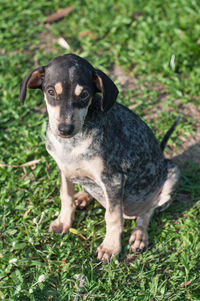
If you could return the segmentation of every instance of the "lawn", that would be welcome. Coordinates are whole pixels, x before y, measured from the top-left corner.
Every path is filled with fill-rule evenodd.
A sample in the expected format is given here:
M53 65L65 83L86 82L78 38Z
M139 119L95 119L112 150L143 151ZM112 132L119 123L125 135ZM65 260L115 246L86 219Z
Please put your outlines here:
M13 1L1 0L0 39L0 88L0 221L0 299L8 301L24 300L113 300L145 300L195 301L200 300L200 156L200 4L197 0L153 0L133 1L127 0L75 1L69 0ZM97 202L93 202L86 210L77 210L75 222L69 234L61 236L48 233L48 226L58 213L60 208L59 189L60 182L55 162L47 153L45 147L45 136L47 121L43 97L40 91L29 92L25 104L22 108L19 103L19 86L24 76L39 65L44 65L55 56L73 52L87 59L97 68L109 74L120 90L118 101L140 115L153 130L159 141L177 116L181 114L181 121L171 138L165 151L166 157L174 158L181 170L181 180L173 197L175 201L170 208L161 213L154 215L149 226L150 246L145 253L137 255L129 253L128 239L135 221L126 221L122 239L123 248L119 258L106 265L96 262L96 249L103 239L105 233L104 210ZM50 24L46 22L48 16L63 8L72 7L71 12L63 18ZM67 42L66 49L60 46L58 42L59 37Z

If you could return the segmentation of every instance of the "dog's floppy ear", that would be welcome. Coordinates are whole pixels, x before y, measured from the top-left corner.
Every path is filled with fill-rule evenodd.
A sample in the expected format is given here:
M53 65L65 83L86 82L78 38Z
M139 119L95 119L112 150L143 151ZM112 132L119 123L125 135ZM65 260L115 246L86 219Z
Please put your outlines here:
M22 82L20 86L20 100L21 104L25 104L24 103L26 96L26 92L27 88L36 89L42 89L42 82L44 78L45 72L45 67L43 66L41 67L37 67L39 68L35 69L26 76Z
M97 91L102 93L101 106L101 110L105 112L107 112L112 106L115 102L119 91L118 90L118 89L114 83L105 73L100 70L95 70L95 73L94 78Z

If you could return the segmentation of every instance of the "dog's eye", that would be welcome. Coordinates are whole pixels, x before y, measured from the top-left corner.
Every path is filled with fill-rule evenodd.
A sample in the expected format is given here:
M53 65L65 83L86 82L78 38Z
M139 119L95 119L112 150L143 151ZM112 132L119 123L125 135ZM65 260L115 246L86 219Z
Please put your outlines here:
M80 95L80 98L83 100L87 99L89 95L89 92L87 90L83 90Z
M56 95L55 94L55 93L54 89L48 89L48 93L52 96Z

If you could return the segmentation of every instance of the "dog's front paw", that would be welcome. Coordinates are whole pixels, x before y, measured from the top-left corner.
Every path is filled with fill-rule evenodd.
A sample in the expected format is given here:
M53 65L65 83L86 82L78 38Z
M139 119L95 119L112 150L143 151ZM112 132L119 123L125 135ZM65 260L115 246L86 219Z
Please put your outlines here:
M104 263L106 263L110 261L115 254L116 256L120 253L121 249L121 247L120 245L118 246L107 244L104 241L97 249L97 259L103 262Z
M74 196L74 200L76 207L80 207L78 208L82 209L88 205L90 204L93 199L94 198L87 193L83 191L80 192L76 193Z
M148 244L148 235L146 230L141 227L136 227L133 231L130 237L129 242L130 246L130 250L134 252L134 253L138 253L142 252L147 248Z
M51 223L49 228L48 232L52 232L61 234L61 235L68 232L71 226L67 224L62 222L59 216L56 220Z

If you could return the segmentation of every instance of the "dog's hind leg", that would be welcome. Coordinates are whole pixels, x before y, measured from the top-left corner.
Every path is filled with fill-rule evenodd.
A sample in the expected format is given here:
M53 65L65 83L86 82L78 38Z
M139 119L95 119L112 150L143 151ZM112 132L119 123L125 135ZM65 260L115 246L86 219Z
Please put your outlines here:
M79 192L74 195L74 200L76 207L79 207L81 209L85 208L87 206L92 202L93 198L91 195L86 192L82 191Z
M148 212L144 214L137 217L136 222L136 226L132 233L131 234L129 241L130 246L130 250L136 253L139 253L145 250L148 245L148 235L147 230L150 220L151 216L153 215L154 209L155 208L151 208Z
M165 181L161 191L158 197L158 199L157 203L153 203L156 204L147 212L137 217L136 222L136 226L131 235L129 240L130 248L133 252L141 252L145 250L148 245L148 237L147 228L149 224L151 216L153 215L154 211L162 211L168 208L170 205L173 199L171 199L171 195L174 189L175 188L180 176L180 172L176 164L169 160L167 160L167 166L168 170L167 177Z
M164 184L161 192L159 198L156 208L155 212L163 211L168 208L171 204L173 200L171 197L171 195L175 188L179 180L180 176L180 171L176 164L172 161L171 160L167 160L167 167L168 169L167 178Z

